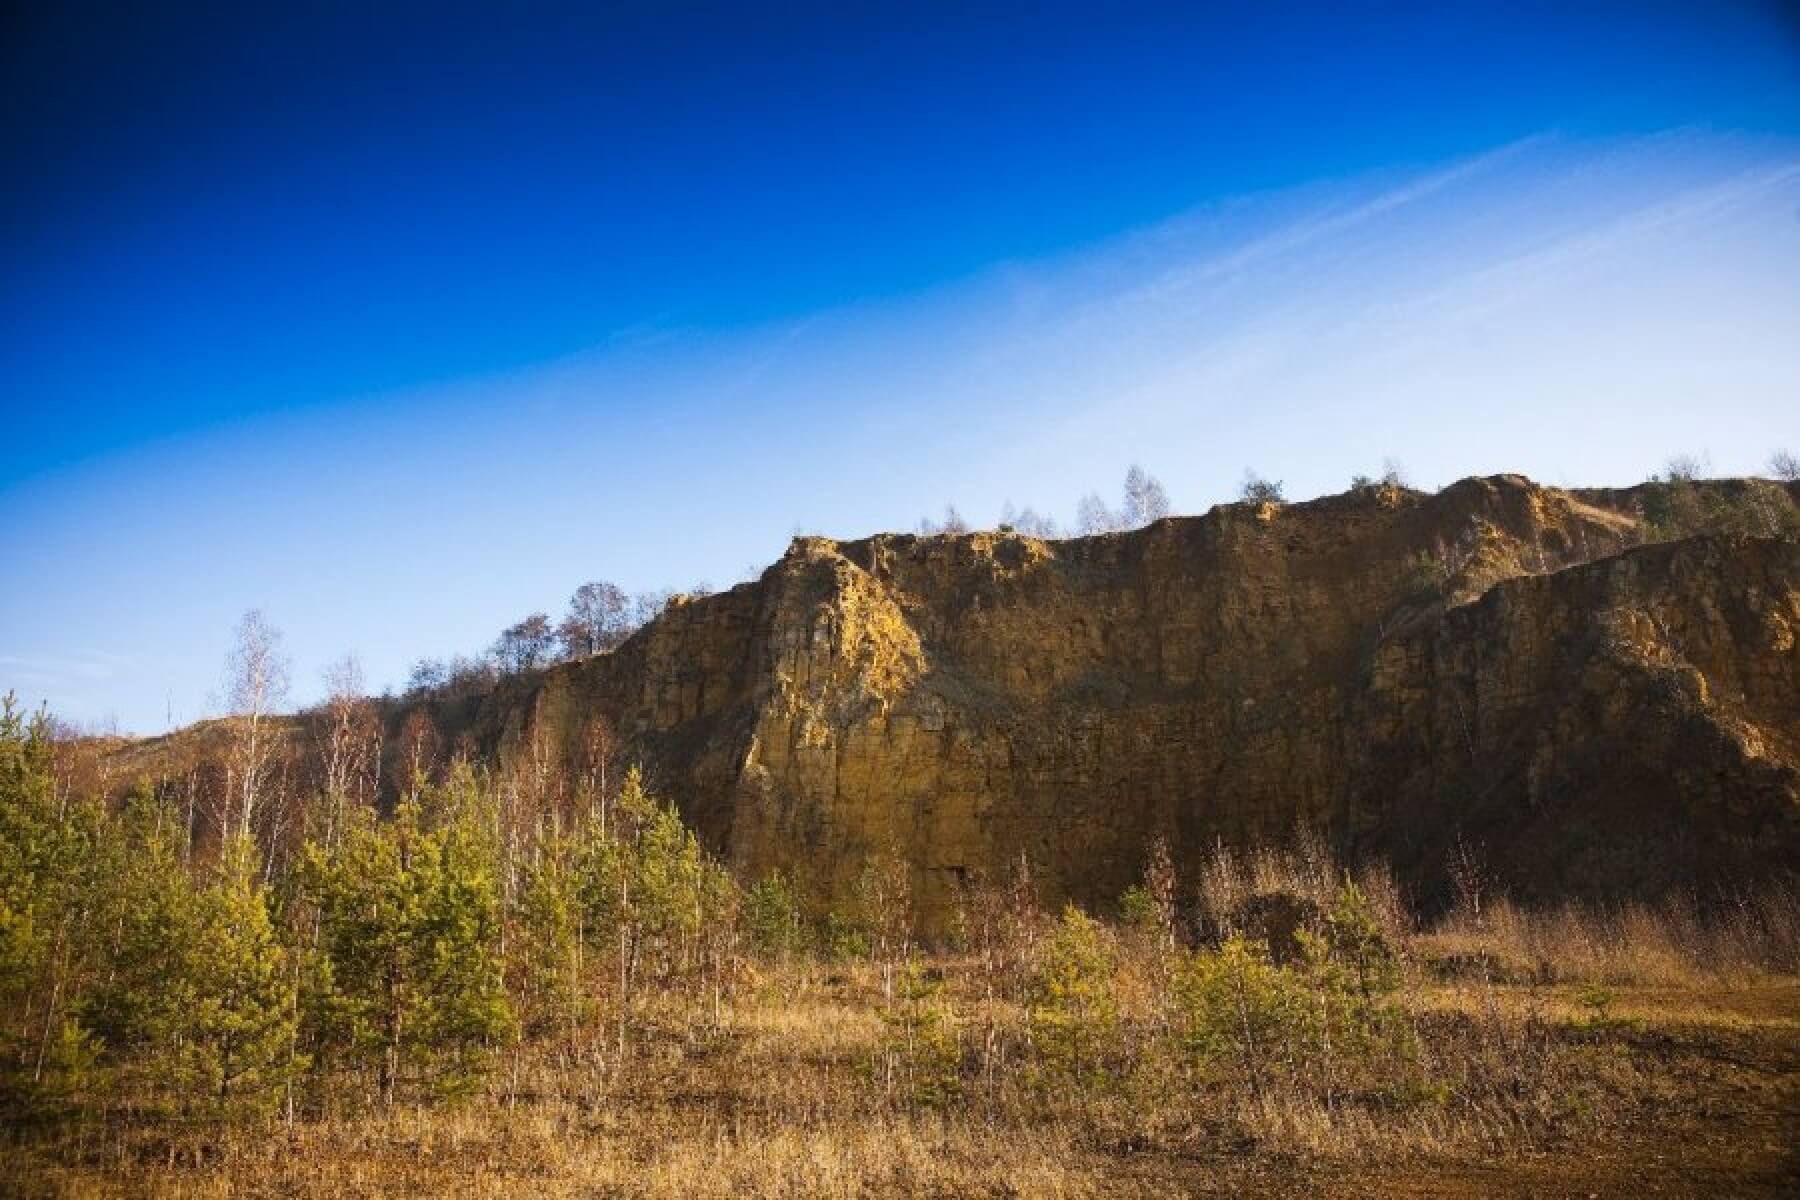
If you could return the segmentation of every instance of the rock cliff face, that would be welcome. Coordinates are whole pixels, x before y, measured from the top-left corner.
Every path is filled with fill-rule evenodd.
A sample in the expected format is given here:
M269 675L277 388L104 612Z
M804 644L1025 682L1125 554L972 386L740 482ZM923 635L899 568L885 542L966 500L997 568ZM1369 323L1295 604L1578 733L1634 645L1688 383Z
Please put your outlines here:
M896 854L911 864L924 911L942 916L964 884L1028 854L1050 895L1106 904L1139 875L1151 839L1167 837L1179 864L1215 842L1281 838L1306 821L1351 854L1382 854L1429 892L1459 836L1525 895L1643 895L1749 879L1800 864L1800 545L1785 540L1713 536L1641 546L1630 493L1563 492L1508 476L1464 481L1435 495L1376 488L1293 506L1236 504L1124 534L1048 542L1008 533L800 540L756 582L675 606L620 649L495 694L477 720L478 734L503 757L531 738L572 748L601 717L715 847L750 876L780 865L822 895L843 895L870 854Z

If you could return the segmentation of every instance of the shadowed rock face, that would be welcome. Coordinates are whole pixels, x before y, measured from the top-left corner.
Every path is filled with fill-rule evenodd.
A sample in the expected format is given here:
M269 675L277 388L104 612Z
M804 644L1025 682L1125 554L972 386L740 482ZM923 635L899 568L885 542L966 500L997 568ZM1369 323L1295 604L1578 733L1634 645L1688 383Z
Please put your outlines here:
M1050 542L1009 534L800 540L757 582L676 606L619 650L498 690L475 720L478 739L504 757L533 737L572 750L599 716L715 846L748 874L783 866L823 894L842 895L870 853L896 853L916 867L916 890L928 914L944 915L961 885L1028 855L1051 894L1104 904L1139 875L1151 839L1167 837L1180 867L1215 842L1282 838L1303 820L1350 852L1387 855L1415 885L1432 890L1459 835L1526 896L1651 896L1673 888L1747 881L1800 863L1800 546L1769 538L1704 538L1641 547L1628 493L1567 493L1505 476L1463 482L1433 496L1380 488L1293 506L1236 504L1124 534Z

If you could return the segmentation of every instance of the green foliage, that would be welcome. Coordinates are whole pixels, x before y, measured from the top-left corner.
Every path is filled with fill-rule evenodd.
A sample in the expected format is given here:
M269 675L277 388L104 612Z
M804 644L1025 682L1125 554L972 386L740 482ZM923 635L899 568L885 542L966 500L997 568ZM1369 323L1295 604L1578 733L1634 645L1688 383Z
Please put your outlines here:
M1240 500L1260 504L1272 503L1279 504L1284 503L1283 483L1278 480L1272 481L1262 477L1252 470L1247 469L1240 485Z
M1153 931L1159 923L1159 912L1156 900L1147 887L1140 885L1131 885L1120 897L1120 921L1126 928L1141 932Z
M1785 488L1769 481L1750 479L1739 482L1700 483L1691 468L1674 463L1663 475L1652 477L1641 490L1639 500L1647 541L1666 541L1700 535L1744 535L1789 538L1800 538L1800 511Z
M805 921L798 898L788 877L784 872L777 870L766 875L745 892L742 908L742 923L751 943L758 950L777 959L787 959L804 952L807 942Z
M509 954L508 969L510 991L517 999L521 1032L528 1035L550 1032L573 1024L580 1019L582 944L582 915L577 874L571 869L566 846L558 838L541 847L538 858L525 866L515 907L513 945Z
M61 1105L106 1086L142 1085L150 1094L213 1111L263 1108L292 1065L295 1006L289 958L279 940L249 842L233 839L204 883L196 887L185 862L186 832L171 809L141 785L116 816L108 816L95 799L57 794L47 720L23 721L10 701L0 711L0 990L4 990L5 1067L10 1081L36 1102Z
M879 1068L887 1093L903 1095L913 1103L929 1107L941 1107L955 1101L962 1092L961 1072L963 1056L956 1015L943 994L941 977L929 973L913 958L901 970L894 996L881 1010L884 1033L878 1048Z
M1068 906L1042 946L1042 956L1033 984L1029 1016L1030 1035L1045 1083L1073 1087L1079 1094L1106 1087L1112 1080L1110 1060L1116 1043L1120 1018L1116 993L1117 951L1108 929L1072 905Z
M297 1018L295 982L269 914L265 890L257 881L254 848L240 835L226 847L214 879L195 895L187 940L168 948L173 957L158 983L160 992L147 1025L156 1052L155 1073L175 1095L203 1097L221 1109L240 1104L253 1109L266 1106L295 1064L291 1053Z
M1225 1063L1259 1103L1265 1094L1279 1045L1297 1015L1297 998L1290 973L1272 964L1266 944L1233 935L1215 951L1187 956L1175 973L1173 986L1181 1044L1202 1065Z
M501 912L489 841L471 809L453 795L437 797L451 822L433 829L421 824L420 805L403 804L392 823L362 822L328 855L311 847L308 863L308 892L319 913L322 947L328 966L313 973L313 983L330 985L330 994L308 1000L323 1015L316 1025L351 1061L374 1070L381 1101L391 1104L406 1073L437 1094L458 1095L477 1085L489 1066L494 1044L511 1030L513 1017L502 979L500 954Z
M1193 1064L1205 1071L1222 1072L1261 1104L1279 1078L1333 1096L1361 1077L1383 1077L1393 1085L1416 1091L1408 1071L1415 1057L1415 1039L1392 995L1401 983L1401 962L1360 889L1347 877L1324 917L1321 930L1298 930L1299 961L1291 966L1276 965L1265 942L1232 936L1215 949L1186 956L1176 970L1173 987L1179 1041Z
M1390 994L1400 985L1400 968L1398 955L1378 924L1366 896L1347 875L1326 918L1326 940L1331 958L1345 967L1359 996L1366 1002L1373 1002Z
M642 986L699 985L712 995L711 1024L718 1023L722 983L732 952L738 914L738 889L729 874L705 852L674 806L649 795L636 768L628 773L611 805L596 808L581 828L569 853L571 898L580 922L580 947L608 963L606 982L618 1055L623 1058Z
M100 970L92 897L102 875L95 849L104 827L98 806L84 799L60 794L54 776L50 721L42 710L27 720L9 692L0 702L0 1085L32 1102L53 1103L76 1087L60 1074L62 1066L86 1063L85 1053L66 1065L59 1049L86 1043L78 1011L85 986Z
M1583 1014L1575 1023L1576 1028L1591 1033L1602 1033L1622 1029L1636 1029L1642 1024L1634 1019L1617 1015L1613 1010L1613 1005L1617 998L1615 992L1610 988L1598 983L1590 983L1581 987L1574 998L1582 1008Z
M1592 983L1582 987L1577 996L1578 1002L1585 1008L1593 1020L1604 1021L1610 1014L1610 1008L1616 997L1612 989L1598 983Z
M199 930L199 901L183 860L186 839L179 815L144 786L134 792L121 815L95 847L102 866L93 895L97 929L106 931L101 949L107 968L82 1001L82 1018L119 1058L152 1057L157 1029L170 1027L169 1006L180 1004L167 986L171 975L171 951L192 946Z
M643 936L669 955L698 933L705 915L704 881L705 863L697 841L672 806L656 805L640 827L636 845L635 917Z
M630 771L614 804L616 820L604 838L595 827L578 857L581 864L579 890L595 932L608 940L622 936L634 961L641 960L655 978L667 980L699 965L704 931L736 908L735 887L726 872L706 854L673 805L656 799L644 790L639 772Z
M571 852L574 898L580 910L584 938L590 944L612 945L629 910L633 871L629 845L603 825L597 813L584 827Z
M42 1073L38 1090L37 1102L53 1109L75 1109L85 1107L103 1087L107 1077L102 1061L104 1048L99 1039L76 1019L63 1016L44 1048Z
M853 915L834 910L826 917L825 942L830 957L836 961L845 962L868 958L872 952L873 940L867 928Z
M666 985L709 985L715 1022L738 927L738 888L668 804L650 796L634 770L611 805L564 837L552 809L519 807L518 794L463 763L438 785L421 778L390 821L363 807L339 808L330 845L309 844L265 879L263 858L245 835L228 839L211 862L194 856L184 818L165 797L141 785L116 812L61 785L48 717L26 718L9 697L0 708L0 1108L51 1116L99 1098L149 1112L172 1106L211 1117L264 1112L281 1097L324 1107L344 1098L343 1082L360 1080L379 1102L459 1096L481 1086L505 1041L565 1034L592 1018L596 987L616 983L621 1048L633 989L645 977ZM800 925L790 886L778 879L758 892L754 912L763 936L796 949Z
M47 955L46 937L37 920L38 914L24 887L8 888L13 894L0 899L0 1010L7 1015L4 1029L6 1065L14 1071L28 1055L29 1033L25 1022L19 1019L28 1005Z

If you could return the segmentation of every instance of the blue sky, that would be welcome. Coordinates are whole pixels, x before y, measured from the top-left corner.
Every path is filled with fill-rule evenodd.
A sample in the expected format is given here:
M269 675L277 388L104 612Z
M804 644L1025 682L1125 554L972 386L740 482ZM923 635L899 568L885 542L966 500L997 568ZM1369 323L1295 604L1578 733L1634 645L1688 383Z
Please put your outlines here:
M1069 515L1078 496L1142 461L1189 512L1228 498L1248 465L1311 495L1397 457L1423 485L1500 469L1565 483L1628 483L1676 451L1706 452L1719 472L1751 471L1800 429L1800 22L1782 4L1474 5L901 8L594 6L575 18L549 8L305 9L274 19L245 7L142 6L135 17L70 3L8 13L0 49L0 387L7 433L0 446L0 682L71 717L150 732L206 713L235 616L258 605L287 633L299 702L315 697L323 663L355 650L377 684L399 682L412 657L480 649L500 626L598 576L635 588L733 582L776 557L796 527L847 536L906 526L948 501L986 520L1008 499Z

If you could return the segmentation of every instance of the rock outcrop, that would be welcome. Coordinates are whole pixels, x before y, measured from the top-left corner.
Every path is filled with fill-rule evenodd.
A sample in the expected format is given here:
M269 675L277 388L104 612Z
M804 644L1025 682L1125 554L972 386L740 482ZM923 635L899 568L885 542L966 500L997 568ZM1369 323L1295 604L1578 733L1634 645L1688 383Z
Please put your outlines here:
M1775 538L1704 536L1644 545L1631 493L1567 492L1507 476L1466 480L1434 495L1378 487L1298 505L1233 504L1121 534L1049 542L1010 533L799 540L756 582L673 606L620 649L500 688L473 721L478 741L504 758L532 739L572 752L600 718L716 848L748 875L785 867L820 896L842 895L870 854L895 854L910 863L925 912L942 916L965 884L1027 855L1051 895L1104 904L1139 875L1151 839L1167 837L1179 864L1223 840L1279 839L1305 821L1352 855L1382 854L1425 894L1440 886L1449 850L1459 838L1525 896L1644 896L1744 882L1800 863L1800 544Z

